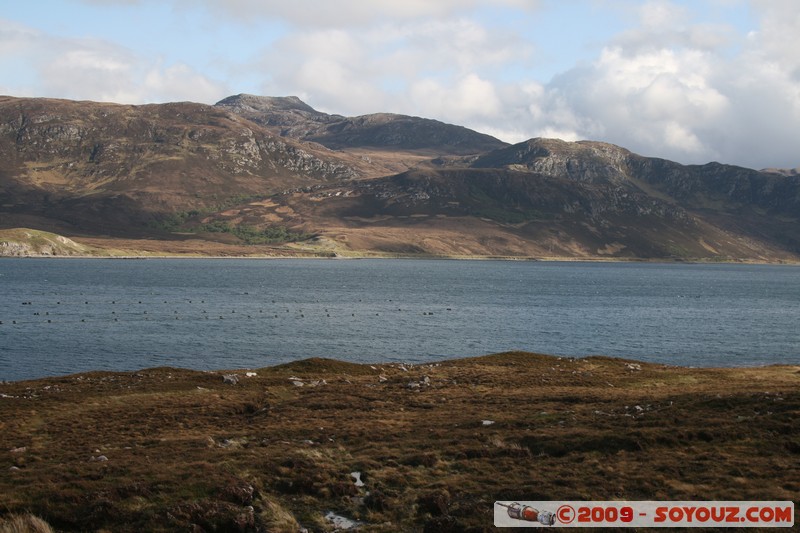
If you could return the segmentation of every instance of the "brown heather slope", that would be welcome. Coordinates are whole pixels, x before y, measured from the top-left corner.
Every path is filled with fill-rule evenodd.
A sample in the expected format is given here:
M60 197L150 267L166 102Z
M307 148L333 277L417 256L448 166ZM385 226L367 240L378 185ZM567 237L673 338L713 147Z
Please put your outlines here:
M55 226L94 234L148 234L148 224L176 211L219 209L248 197L264 197L289 188L353 179L370 172L368 165L344 154L337 155L321 146L281 138L234 114L211 106L189 103L132 106L58 100L1 98L0 103L0 193L3 226L8 227L18 217L36 217Z
M388 114L345 117L318 112L295 97L278 98L237 95L211 106L189 103L130 106L59 100L0 97L0 229L28 228L61 234L84 246L137 253L236 255L422 255L426 256L739 261L800 261L800 176L791 173L763 172L718 163L690 166L639 156L619 147L601 142L534 139L510 146L494 138L460 127L422 118ZM13 241L4 248L23 249L27 244Z
M126 373L99 372L0 385L0 515L33 513L63 531L298 531L301 526L313 531L333 531L325 516L329 511L363 522L363 531L490 531L494 500L795 500L800 492L800 367L691 369L597 357L576 360L517 352L417 366L352 364L317 358L259 370L251 377L238 370L238 384L226 384L221 373L162 368ZM364 487L356 486L350 472L361 472Z

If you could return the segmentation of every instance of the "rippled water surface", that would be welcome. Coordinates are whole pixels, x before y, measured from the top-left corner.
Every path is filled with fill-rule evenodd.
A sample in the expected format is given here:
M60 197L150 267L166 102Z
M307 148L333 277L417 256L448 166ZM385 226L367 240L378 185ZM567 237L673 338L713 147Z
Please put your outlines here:
M0 379L15 380L98 369L129 370L157 366L176 366L200 369L255 368L317 355L359 362L405 361L420 362L518 349L570 356L600 354L691 366L729 366L800 362L800 268L788 266L734 265L554 263L477 261L394 260L2 259L0 271Z

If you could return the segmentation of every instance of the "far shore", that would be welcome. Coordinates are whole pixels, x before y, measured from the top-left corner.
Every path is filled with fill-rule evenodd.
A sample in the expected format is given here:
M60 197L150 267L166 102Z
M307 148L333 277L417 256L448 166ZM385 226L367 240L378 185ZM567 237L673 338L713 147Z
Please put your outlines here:
M261 260L352 260L373 259L388 260L443 260L466 261L504 261L566 263L643 263L666 264L736 264L759 265L784 265L793 266L800 265L800 261L793 261L784 259L764 260L741 258L714 259L702 258L655 258L591 256L575 257L557 256L553 257L509 256L407 254L357 253L349 254L339 254L330 256L309 254L287 255L259 255L255 254L241 255L206 255L201 253L191 254L164 254L105 255L95 254L45 255L0 255L0 260L7 259L94 259L117 260L178 259L217 259L222 260L231 259L240 260L244 259Z
M305 241L264 244L249 244L213 241L200 238L184 239L161 239L76 236L67 237L46 231L24 228L0 229L0 257L14 257L142 259L158 258L181 259L404 259L467 260L623 263L637 262L656 263L800 264L800 256L789 254L771 255L767 253L745 257L733 257L722 255L697 256L677 255L654 257L622 256L600 253L581 255L585 250L576 248L574 254L552 255L536 247L516 250L509 254L502 248L495 254L491 248L478 249L462 248L464 254L410 247L397 242L386 244L397 249L374 249L362 246L351 249L348 245L326 237L310 242Z

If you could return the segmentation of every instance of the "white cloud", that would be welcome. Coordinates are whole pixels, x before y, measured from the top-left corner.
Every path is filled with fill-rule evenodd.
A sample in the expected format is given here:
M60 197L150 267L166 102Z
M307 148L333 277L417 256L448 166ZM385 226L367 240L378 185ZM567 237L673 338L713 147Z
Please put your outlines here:
M43 96L137 104L141 103L180 100L213 101L228 93L224 84L214 81L183 64L163 65L159 58L145 58L128 49L103 40L66 38L49 35L21 25L0 20L0 57L6 61L13 60L24 62L23 80L18 84L6 82L5 91L14 95Z
M139 89L140 93L150 95L149 101L162 102L184 100L199 102L213 102L221 99L222 95L227 95L230 91L219 83L211 80L187 66L182 64L177 64L166 67L160 64L149 65L144 78L144 82Z
M451 84L446 85L440 82L429 79L423 79L411 85L410 90L412 105L425 115L439 117L451 117L453 121L460 122L495 118L501 111L501 104L493 84L473 73L467 75Z
M700 163L716 160L759 168L770 166L796 167L800 161L800 55L800 49L790 44L800 32L800 15L793 1L756 1L752 4L762 15L759 30L746 39L739 39L740 51L726 47L734 40L731 27L713 26L714 36L699 37L707 26L691 25L686 10L661 1L648 3L641 10L640 27L621 35L606 46L592 64L576 67L556 77L549 83L519 93L501 104L504 109L518 109L520 99L528 99L528 113L507 115L501 120L524 123L531 135L597 139L616 143L643 154L669 158L688 163Z
M35 30L7 19L0 18L0 57L9 57L22 52L38 39L40 33Z
M645 154L690 161L716 156L716 149L702 139L702 131L720 120L730 108L728 100L709 81L711 59L701 52L689 51L658 50L629 55L617 48L605 49L594 64L557 78L547 86L538 107L552 111L542 113L539 109L532 115L542 134L553 132L567 132L573 137L607 140Z
M766 61L787 70L791 77L796 81L800 81L800 47L796 46L794 41L800 30L800 10L796 1L792 0L752 0L754 8L762 14L762 25L754 36L756 47L750 52L760 56Z
M481 7L509 7L528 10L537 8L538 0L359 0L338 0L334 1L304 0L174 0L178 5L194 9L199 3L224 16L245 21L251 21L261 19L282 19L293 25L304 28L313 27L346 27L351 28L370 25L383 20L403 21L435 18L440 19L461 15L465 12Z
M687 9L683 6L677 5L665 0L650 0L638 7L638 13L641 27L646 30L657 31L665 27L673 27L683 25L688 19Z
M141 103L183 100L202 101L213 101L228 92L222 84L213 81L183 64L164 65L157 59L148 61L136 56L129 51L100 42L83 42L65 41L59 50L48 56L37 66L45 93L61 95L65 97L125 103Z
M282 90L284 94L301 94L309 98L311 104L322 109L344 114L359 114L382 111L400 112L456 121L471 117L488 117L500 113L501 103L488 73L513 61L525 62L531 51L521 40L502 31L491 31L472 20L458 18L452 20L411 23L386 23L374 27L345 31L341 29L314 29L289 34L264 52L259 68L270 76L264 90Z

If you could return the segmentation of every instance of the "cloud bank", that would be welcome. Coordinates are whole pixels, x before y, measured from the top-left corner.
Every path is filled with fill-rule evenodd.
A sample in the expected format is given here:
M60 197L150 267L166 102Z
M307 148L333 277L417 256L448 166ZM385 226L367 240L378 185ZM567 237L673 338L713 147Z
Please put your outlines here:
M72 39L49 35L0 18L0 68L14 68L13 86L8 79L0 79L0 93L18 96L43 96L72 99L128 103L166 102L179 100L212 101L227 90L226 83L213 80L183 64L164 65L162 59L141 56L134 51L110 42L93 38Z

